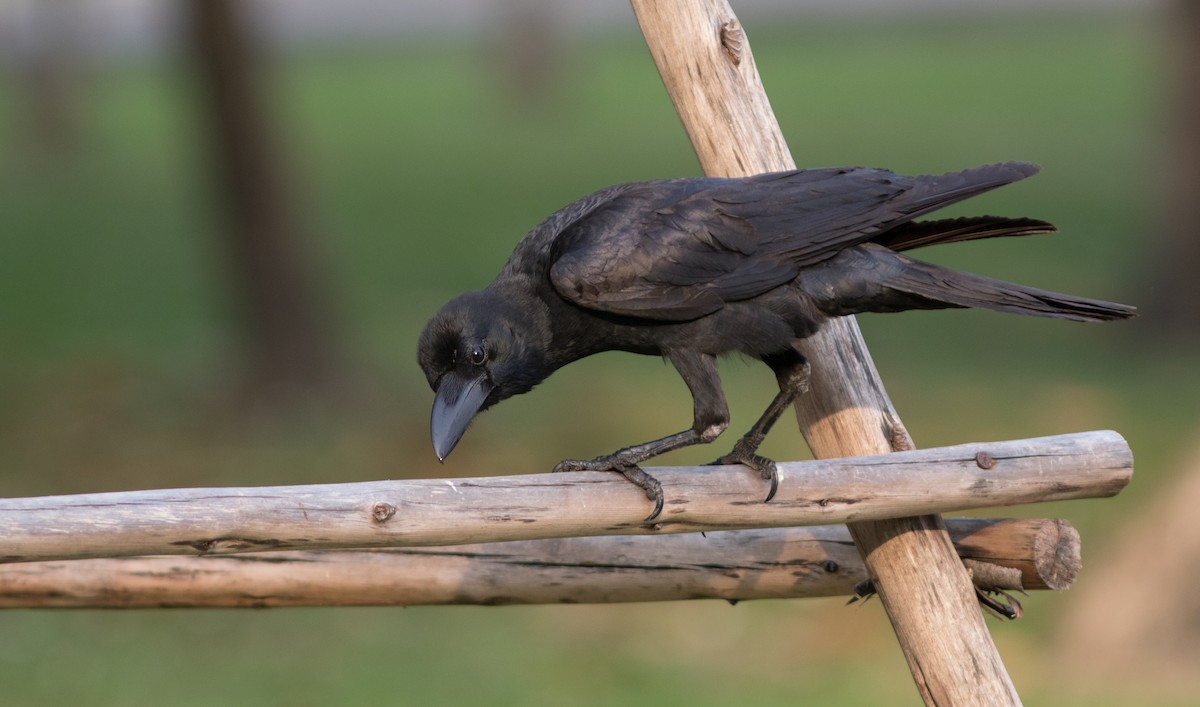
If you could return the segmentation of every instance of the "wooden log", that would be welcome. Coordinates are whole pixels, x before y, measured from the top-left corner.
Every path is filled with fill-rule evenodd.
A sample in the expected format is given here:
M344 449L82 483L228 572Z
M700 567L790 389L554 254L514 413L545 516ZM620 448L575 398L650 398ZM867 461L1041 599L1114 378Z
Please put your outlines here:
M850 528L897 635L917 687L926 704L1016 705L1021 703L978 609L968 574L955 554L941 518L933 514L878 522L855 522ZM759 77L745 34L726 0L631 0L652 56L707 175L736 176L795 168ZM828 458L906 450L914 446L888 396L853 317L832 320L803 346L812 367L812 390L796 402L797 418L815 457Z
M1010 568L1020 572L1020 585L1026 589L1040 589L1065 590L1075 581L1081 568L1080 536L1068 521L1060 519L1032 522L986 519L950 518L946 520L950 536L960 557L989 565Z
M644 494L614 473L596 472L253 488L193 488L10 499L0 499L0 559L6 562L158 554L219 554L268 550L440 545L573 536L703 531L724 529L813 525L1034 502L1114 495L1129 481L1133 459L1126 443L1116 432L1102 431L1015 441L965 445L867 457L780 464L779 492L770 503L763 503L767 483L740 466L646 468L664 484L665 510L653 526L643 524L651 506Z
M725 531L657 536L623 536L522 541L440 547L345 551L286 551L227 556L186 557L166 556L19 563L0 567L0 608L106 608L357 606L373 605L602 603L707 599L744 600L848 595L864 575L864 567L845 526ZM1007 570L1025 579L1004 589L1064 589L1079 568L1079 544L1061 541L1075 532L1066 521L1028 519L949 519L948 524L959 555L983 568Z

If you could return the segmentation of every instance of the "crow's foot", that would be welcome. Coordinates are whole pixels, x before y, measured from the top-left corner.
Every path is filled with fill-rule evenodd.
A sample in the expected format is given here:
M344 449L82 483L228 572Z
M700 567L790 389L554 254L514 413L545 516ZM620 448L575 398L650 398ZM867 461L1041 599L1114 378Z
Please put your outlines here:
M1023 617L1023 608L1020 602L1008 592L998 589L975 586L974 590L978 601L983 608L999 617L1014 620ZM855 585L852 591L852 595L846 604L852 604L859 601L866 601L877 593L873 581L868 577Z
M655 478L648 474L637 465L625 462L621 459L619 454L601 456L591 460L563 460L554 467L553 472L588 471L611 471L621 474L629 481L643 490L648 498L655 503L652 513L643 520L647 523L654 521L662 512L664 505L664 496L661 483Z
M980 604L986 609L1000 617L1013 620L1023 617L1023 608L1020 602L1008 592L997 589L982 589L976 586L975 593Z
M714 461L709 465L731 465L740 464L748 467L758 473L762 479L770 481L770 489L763 503L768 502L776 495L779 482L778 467L775 461L754 453L762 439L755 440L750 434L738 441L731 452Z
M869 576L854 585L852 591L851 598L847 601L847 605L861 601L864 603L876 594L876 590L873 582Z

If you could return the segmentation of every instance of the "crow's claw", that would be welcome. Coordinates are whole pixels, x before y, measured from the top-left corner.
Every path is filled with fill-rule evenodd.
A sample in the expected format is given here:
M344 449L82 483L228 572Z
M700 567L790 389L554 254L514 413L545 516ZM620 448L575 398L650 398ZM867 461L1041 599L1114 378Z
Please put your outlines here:
M738 448L742 446L740 440L737 446L728 454L710 463L710 465L744 465L757 472L763 480L770 480L770 489L763 503L771 501L777 493L779 482L778 467L775 461L756 454L743 452Z
M664 505L664 496L661 483L655 478L648 474L637 465L622 462L614 455L606 455L590 460L563 460L553 468L552 473L579 471L609 471L621 474L629 481L643 490L647 498L655 502L653 512L643 520L646 524L652 522L662 513Z
M983 607L1000 617L1013 620L1023 617L1023 608L1020 602L1008 592L996 589L984 590L976 587L975 591L978 601ZM995 597L990 595L998 595L1003 598Z
M1023 608L1020 602L1008 592L997 589L985 589L975 586L975 593L978 601L984 609L999 617L1014 620L1023 617ZM855 585L852 591L852 595L846 604L852 604L859 601L866 601L877 593L873 581L868 577ZM1003 599L994 597L991 595L1000 595Z
M847 601L847 605L860 601L865 602L877 593L872 579L868 576L854 585L850 599Z

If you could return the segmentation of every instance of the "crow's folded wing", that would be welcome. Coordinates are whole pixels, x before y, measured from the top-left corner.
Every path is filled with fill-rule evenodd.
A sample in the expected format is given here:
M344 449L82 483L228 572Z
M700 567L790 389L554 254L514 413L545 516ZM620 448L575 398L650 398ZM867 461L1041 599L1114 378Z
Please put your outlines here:
M725 303L752 298L794 279L801 269L827 259L884 231L945 205L1036 172L1034 166L1011 162L933 177L904 177L882 170L851 168L808 170L767 174L743 179L693 179L652 182L632 186L561 231L549 275L560 295L586 308L647 319L677 321L694 319L719 310Z

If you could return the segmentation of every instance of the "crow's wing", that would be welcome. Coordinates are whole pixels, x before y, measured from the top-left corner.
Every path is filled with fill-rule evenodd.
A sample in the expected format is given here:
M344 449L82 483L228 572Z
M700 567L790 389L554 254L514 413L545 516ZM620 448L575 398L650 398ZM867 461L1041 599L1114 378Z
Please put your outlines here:
M871 240L881 232L948 204L1035 173L1036 166L1009 162L938 176L904 177L882 170L853 168L806 170L766 174L742 179L691 179L641 183L625 189L558 234L550 277L559 294L585 308L650 319L684 321L710 314L729 302L752 298L794 279L802 268L824 261L849 247Z

